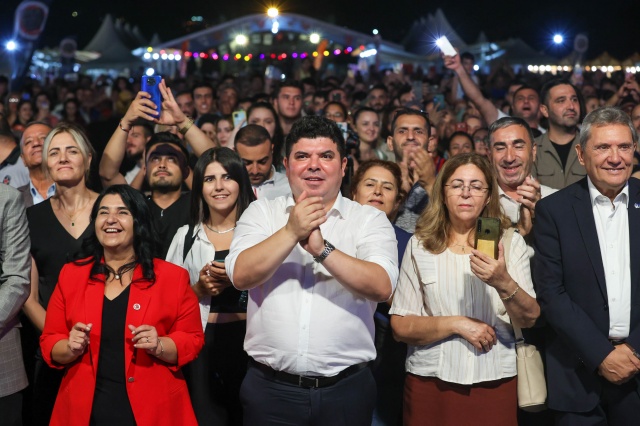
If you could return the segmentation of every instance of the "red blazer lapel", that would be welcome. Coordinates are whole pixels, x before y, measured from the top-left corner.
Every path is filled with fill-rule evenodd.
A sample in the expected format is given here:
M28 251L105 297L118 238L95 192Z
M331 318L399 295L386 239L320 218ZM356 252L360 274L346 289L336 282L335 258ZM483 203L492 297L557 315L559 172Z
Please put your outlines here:
M125 336L125 371L132 373L129 368L132 361L135 361L135 357L137 349L133 347L132 339L133 335L129 329L129 325L136 327L145 324L144 320L152 297L152 283L142 278L142 269L138 264L134 271L132 282L130 285L130 290L129 301L127 309Z
M89 349L91 358L94 377L97 375L97 368L100 349L101 337L102 314L104 299L104 275L95 279L88 278L88 284L85 291L85 312L86 324L92 324L92 328L90 334L90 340Z

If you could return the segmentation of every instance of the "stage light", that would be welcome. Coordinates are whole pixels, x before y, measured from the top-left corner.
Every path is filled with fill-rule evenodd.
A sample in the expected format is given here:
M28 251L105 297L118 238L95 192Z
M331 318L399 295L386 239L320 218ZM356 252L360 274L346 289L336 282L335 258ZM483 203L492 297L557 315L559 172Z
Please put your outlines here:
M269 17L274 18L278 16L279 12L277 8L273 7L272 7L268 9L267 14Z
M243 46L247 44L248 43L248 39L245 35L241 34L238 34L235 38L235 42L239 45Z
M8 51L15 51L18 47L17 43L13 40L8 40L10 41L6 42L5 46Z
M155 74L155 70L152 68L148 68L145 72L146 75L149 76L149 77L154 75Z
M310 42L315 44L319 43L320 39L320 35L316 33L312 33L309 38Z
M553 42L556 44L562 44L564 40L564 37L560 34L555 34L553 37Z

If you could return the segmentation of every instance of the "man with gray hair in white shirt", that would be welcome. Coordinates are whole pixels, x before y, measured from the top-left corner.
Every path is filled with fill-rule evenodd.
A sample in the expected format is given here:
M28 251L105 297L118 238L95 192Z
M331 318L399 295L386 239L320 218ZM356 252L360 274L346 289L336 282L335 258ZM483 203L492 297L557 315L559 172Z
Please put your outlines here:
M375 358L373 315L378 302L387 300L392 294L398 276L397 247L393 227L383 213L369 206L363 206L340 196L340 188L346 165L345 142L338 127L327 118L308 116L297 121L287 138L284 164L292 193L274 200L260 199L250 205L238 222L226 264L227 272L236 288L249 291L245 348L252 360L241 390L245 424L309 424L360 425L371 424L376 392L374 379L366 365Z

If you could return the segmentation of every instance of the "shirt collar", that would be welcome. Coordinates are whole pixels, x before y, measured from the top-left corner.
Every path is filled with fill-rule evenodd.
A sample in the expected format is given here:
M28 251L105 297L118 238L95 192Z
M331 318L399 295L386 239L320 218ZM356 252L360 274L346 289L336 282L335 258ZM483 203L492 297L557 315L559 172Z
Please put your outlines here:
M277 173L275 168L272 164L271 170L270 177L258 185L255 185L254 188L259 188L265 185L270 184L275 184Z
M343 218L347 207L346 202L339 191L337 197L332 207L326 215L330 215L334 211ZM295 205L295 201L291 192L287 196L286 201L285 208L287 212Z
M48 198L55 194L55 190L56 186L55 182L51 184L47 190L47 198ZM39 194L37 190L30 179L29 184L30 192L33 197L37 196Z
M599 198L602 197L608 201L612 201L608 197L604 196L595 186L591 181L590 177L587 176L589 193L592 207L596 205ZM614 202L623 202L628 209L629 195L629 186L627 181L625 185L618 195L615 197Z

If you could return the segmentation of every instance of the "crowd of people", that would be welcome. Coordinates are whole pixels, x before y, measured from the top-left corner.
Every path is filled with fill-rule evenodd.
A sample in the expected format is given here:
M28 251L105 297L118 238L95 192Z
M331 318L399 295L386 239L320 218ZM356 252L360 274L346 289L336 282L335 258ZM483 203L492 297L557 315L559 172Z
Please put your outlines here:
M546 425L633 425L640 410L640 268L630 261L640 254L634 235L640 224L640 149L640 87L631 74L515 75L508 66L496 66L490 75L475 75L473 55L443 56L443 70L372 72L369 76L323 77L307 63L292 79L274 82L258 74L163 79L159 86L162 102L157 106L136 80L80 77L76 84L30 82L20 91L8 91L7 79L0 77L0 230L0 412L6 425L332 424L341 425ZM515 325L544 353L549 409L534 414L518 410ZM480 218L495 218L500 241L493 256L476 249Z

